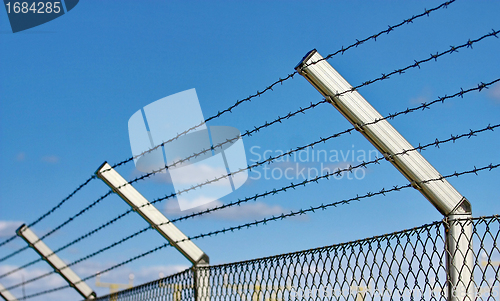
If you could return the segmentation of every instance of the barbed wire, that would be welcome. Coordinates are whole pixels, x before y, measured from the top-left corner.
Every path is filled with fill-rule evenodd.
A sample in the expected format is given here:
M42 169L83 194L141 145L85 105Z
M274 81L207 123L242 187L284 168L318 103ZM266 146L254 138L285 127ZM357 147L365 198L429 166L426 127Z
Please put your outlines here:
M138 155L129 158L113 165L112 167L115 168L129 162L166 144L175 140L209 121L221 116L223 114L231 111L242 103L248 101L256 97L259 97L268 91L272 91L273 87L286 81L294 77L298 73L296 71L274 82L263 90L251 95L246 98L237 101L237 102L226 109L208 118L199 124L183 132L155 147ZM431 9L427 9L422 13L411 17L393 26L389 25L387 29L361 40L356 39L356 42L345 48L343 47L335 52L328 55L324 59L329 59L340 53L342 54L346 51L352 48L356 48L365 42L372 39L375 41L381 35L385 33L387 34L391 32L395 29L405 24L413 23L414 20L424 16L429 16L430 13L443 8L448 8L446 7L457 0L451 0L443 3L438 6ZM88 184L96 176L92 176L65 199L34 222L28 225L29 228L33 226L49 215L58 208L70 198L79 190ZM17 238L16 234L6 240L0 243L0 247ZM106 172L107 170L102 171Z
M78 217L89 210L100 202L107 197L113 193L114 192L110 189L107 193L103 195L86 207L77 213L70 217L65 221L38 239L35 243L42 240L51 235L74 220L74 219ZM0 261L1 261L5 260L15 255L20 253L25 250L29 248L28 246L25 246L1 258ZM32 262L28 264L28 266L33 264L36 262ZM5 274L1 276L0 277L1 279Z
M369 40L376 40L380 35L384 34L388 34L397 28L406 24L413 23L414 20L424 16L428 16L432 12L438 10L442 8L446 8L456 0L448 1L443 3L438 6L428 10L426 8L423 13L413 16L410 18L403 21L396 25L392 26L388 26L388 28L376 34L366 38L362 40L356 40L356 43L354 43L345 48L343 47L339 50L333 53L327 55L324 59L327 60L340 53L343 55L345 51L349 50L350 48L357 47Z
M424 110L437 103L444 103L445 100L460 96L462 99L465 94L475 91L481 92L484 89L488 89L488 87L500 81L500 77L490 82L484 83L482 82L475 87L467 89L460 88L460 91L451 95L447 95L437 98L433 101L426 103L425 102L418 106L397 112L372 122L360 125L361 128L365 126L374 124L387 119L393 119L398 116L407 114L421 109ZM129 214L134 210L130 209L111 220L83 235L54 251L55 254L94 234L110 225ZM306 110L320 104L317 103L303 109L302 108L294 112L279 118L270 123L266 122L266 124L272 124L280 121L278 120L289 118L288 116L304 112L300 110ZM331 138L338 137L341 135L352 132L356 129L353 127L325 138L320 138L319 142L325 142ZM15 272L27 267L40 261L40 259L38 259L19 267L4 274L0 275L0 279ZM151 202L153 204L175 196L177 194L174 193L158 199ZM263 126L256 127L251 131L247 131L244 135L251 136L251 133L260 130ZM181 220L190 218L191 214L183 217L172 220L171 222L176 222ZM272 158L265 160L269 162L269 163L281 157L276 157L269 161ZM197 215L193 213L193 217ZM321 101L326 103L326 100ZM26 250L28 247L24 247Z
M335 97L341 96L347 93L350 93L360 88L382 80L386 79L395 74L403 74L406 70L417 67L420 68L420 64L428 62L434 59L436 62L437 59L445 54L457 52L460 49L465 47L472 48L472 45L488 37L498 37L497 35L500 31L493 30L492 32L484 35L474 40L469 40L464 44L457 46L453 46L448 50L434 54L431 54L428 58L418 61L414 61L415 63L400 69L398 69L387 74L383 74L379 77L365 82L342 92L336 94ZM145 174L136 178L128 183L123 185L124 186L149 177L155 174L194 158L195 158L215 149L218 147L222 148L222 145L233 141L239 139L239 135L237 137L229 139L216 145L196 153L184 159L182 159L171 164ZM248 167L227 175L206 182L178 192L179 193L198 188L200 187L228 177L233 174L246 170L252 170ZM283 117L279 117L274 121L270 123L267 123L251 131L247 131L244 135L250 135L252 133L276 123L287 118L288 115ZM303 112L308 109L313 108L322 103L328 102L327 100L323 100L316 103L312 103L307 107L303 109L301 108L294 113L289 113L290 117ZM267 162L264 162L256 166L266 163ZM479 85L486 85L482 83ZM480 87L482 90L484 87Z
M459 92L441 97L436 98L435 100L428 103L423 103L418 106L394 113L382 118L366 124L360 125L360 127L371 125L383 120L392 119L400 115L407 114L421 109L423 110L427 109L432 105L438 103L444 103L445 100L459 96L463 99L463 95L473 91L481 91L500 81L499 78L487 83L482 82L473 88L465 89L461 88ZM76 243L96 233L132 212L134 210L130 209L97 228L89 232L58 249L54 251L54 254L59 252ZM184 216L169 222L175 222L187 219L238 204L252 199L256 200L255 196L242 201L234 202L234 204L226 204L217 209L214 208ZM93 253L87 259L115 246L120 244L139 234L134 232L134 234L119 241L105 248ZM302 112L319 104L320 103L312 104L308 108L300 109L283 117L279 117L274 121L270 123L266 122L266 124L272 124L290 116ZM15 272L41 261L38 259L6 273L0 276L2 278ZM352 132L355 128L354 127L338 133L326 138L320 138L319 142L325 142L334 137L338 137L343 134ZM154 204L158 202L175 196L177 194L173 193L162 198L158 198L150 203ZM244 135L250 136L254 132L260 130L263 126L256 127L251 131L247 131ZM458 139L452 137L465 137L471 133L467 133L460 136L453 136L445 142ZM270 158L261 162L271 162L281 157L279 156L274 158ZM268 192L257 197L263 197L276 192ZM286 191L286 189L292 188L291 186L282 188L276 191ZM148 227L138 232L141 233L147 231ZM366 164L376 163L374 162L368 162ZM443 142L438 142L437 146ZM298 185L303 185L306 183L301 183ZM497 127L493 125L492 129ZM488 127L482 130L488 130ZM28 247L23 248L27 249Z
M0 257L0 262L3 261L4 261L20 253L29 248L29 246L25 246L18 249L19 250L14 251L11 253L1 258Z
M347 50L353 47L357 47L368 40L372 39L376 40L377 37L384 33L389 33L395 28L410 23L415 19L427 15L431 12L441 8L446 7L455 0L443 3L439 6L429 10L427 10L423 13L408 19L394 26L389 26L389 28L376 34L355 43L349 46L338 51L327 56L328 59L339 53L343 53ZM315 107L320 104L327 102L326 100L324 100L314 103L311 102L310 105L304 108L300 107L296 112L290 112L286 115L282 117L281 116L269 123L266 120L266 123L249 131L248 130L240 137L251 136L252 133L257 132L261 129L282 121L310 109ZM386 75L382 73L382 77L369 81L355 87L350 90L337 94L339 96L345 93L350 92L356 89L370 84L377 81L385 79L397 72L400 74L406 70L414 67L415 65L432 60L446 53L446 51L438 55L431 55L431 57L401 69L399 69ZM171 167L202 155L209 151L211 151L218 147L222 148L222 145L229 143L236 139L239 139L239 136L232 139L228 139L224 142L212 147L205 149L186 158L173 163L169 166ZM205 123L203 121L201 124L187 130L173 138L151 149L112 166L113 168L129 162L134 159L152 151L174 140L195 128L200 126ZM168 169L169 164L164 166L164 167L136 178L128 183L129 184L142 180L164 170ZM259 96L267 90L272 90L272 87L278 83L282 83L286 79L293 77L294 72L285 79L281 79L270 86L262 92L258 92L254 95L246 99L249 100L254 97ZM205 120L205 122L220 116L225 112L229 112L240 103L245 100L241 100L231 107ZM469 40L470 48L474 42L475 43L492 34L490 34L473 41ZM466 46L461 45L457 47L452 46L455 50ZM92 176L83 187L96 176ZM12 236L11 240L15 239L16 236ZM28 226L36 224L39 220ZM106 172L109 170L104 170L101 172ZM493 33L495 35L499 32ZM76 190L77 192L81 187ZM198 188L197 186L192 189Z
M225 109L210 117L198 124L178 134L174 137L152 148L137 155L131 157L113 165L112 168L118 167L155 150L164 145L173 141L195 129L201 126L207 122L219 117L225 113L230 112L239 105L245 102L250 101L254 98L259 97L263 94L269 91L272 91L275 86L279 84L281 85L286 81L293 78L297 74L297 70L283 78L280 78L261 91L259 91L243 99L237 101L232 105ZM351 48L356 48L367 41L372 40L376 41L377 38L383 34L388 34L394 30L406 24L414 23L413 21L421 17L430 15L430 13L443 8L446 8L457 0L451 0L443 3L438 6L431 9L426 9L422 14L414 15L410 18L406 19L399 23L393 26L389 25L387 29L360 40L356 39L356 42L345 48L342 45L341 49L328 55L325 59L329 59L340 53L343 54ZM103 170L103 172L107 172L109 170Z
M271 221L278 221L290 217L298 216L308 213L315 213L318 211L326 210L331 207L336 207L342 204L346 204L354 201L358 201L380 195L385 195L388 193L396 191L400 191L407 188L413 187L412 183L400 186L396 185L389 189L383 188L377 192L369 192L363 195L356 195L356 197L335 202L313 206L288 213L283 213L280 215L272 215L271 217L262 219L232 227L210 232L189 237L175 242L178 243L189 240L194 240L203 238L250 228L261 224L265 225ZM75 283L76 284L94 278L98 275L108 272L124 265L158 251L166 247L172 245L168 242L148 251L135 256L101 271L86 277ZM422 184L434 181L440 181L446 178L457 177L468 174L474 174L478 175L478 172L487 170L490 171L499 167L500 167L500 163L496 164L490 163L489 165L478 168L475 165L473 169L460 172L455 172L451 174L444 176L419 182L416 184ZM68 288L71 285L67 285L55 288L29 295L21 299L22 300Z
M306 145L298 147L282 154L273 157L271 156L267 159L263 160L252 165L248 165L246 168L242 168L238 170L207 181L183 190L181 190L161 198L154 200L151 204L167 199L209 184L247 170L251 170L259 166L267 163L269 164L278 159L283 157L290 156L294 153L309 147L313 147L318 144L323 142L323 143L331 139L336 138L356 130L357 128L353 127L337 133L336 133L325 138L322 138ZM398 112L362 125L359 126L362 127L374 124L387 119L392 119L400 115L409 113L421 109L427 109L432 105L436 103L442 103L447 99L453 98L458 96L463 97L464 94L474 91L481 91L500 80L500 78L487 83L482 82L475 87L464 90L461 87L461 91L449 96L446 95L435 100L429 103L423 103L420 105L411 109L407 108L406 110ZM327 102L325 99L321 102ZM261 128L256 128L253 130L257 130ZM163 169L156 171L157 173ZM316 103L311 105L317 105ZM226 142L222 142L220 145ZM279 117L278 119L283 117Z
M488 37L496 36L500 31L493 30L492 32L484 35L474 40L469 40L464 44L457 46L450 46L450 49L442 52L438 52L425 59L418 61L414 61L415 63L400 69L395 70L387 74L383 74L378 78L364 82L361 84L352 88L336 94L335 96L338 97L344 94L352 92L362 87L369 85L378 81L386 79L395 74L403 74L406 70L417 67L420 68L420 64L428 62L433 59L437 62L437 59L445 54L457 52L460 49L465 47L470 48L476 43ZM250 131L245 132L242 136L251 134L271 125L296 115L327 101L325 99L316 103L312 103L307 107L296 111L285 116L279 117L271 123L266 122L265 124ZM236 139L240 139L238 135L237 137L230 139L209 148L173 163L169 166L174 166L181 163L201 155L218 147L222 147L223 144L231 142ZM195 186L176 192L179 194L214 182L227 177L233 174L247 170L251 170L251 166L247 167L213 180L210 180ZM145 174L135 179L124 185L130 184L149 177L170 167L166 164L164 167ZM477 89L481 90L487 86L482 82ZM354 128L351 129L338 134L341 135L354 130ZM426 109L430 104L424 104L420 108ZM466 92L462 91L456 94L461 96ZM443 101L448 97L446 96L436 101ZM257 166L267 162L267 160L257 164ZM386 118L393 118L396 116L389 116ZM401 114L406 114L404 110ZM173 197L173 194L167 197Z
M94 179L95 179L95 176L92 176L89 178L84 182L80 185L66 197L62 200L55 206L48 211L37 219L29 224L28 227L31 227L37 224L55 211L59 208L67 201L72 197L80 190L87 185ZM12 236L6 240L0 243L0 247L12 241L18 237L17 235ZM11 257L12 256L7 256L5 257L0 259L0 262L6 259ZM21 249L15 252L19 252L18 253L22 251Z
M119 215L113 219L83 235L61 247L53 251L54 252L48 255L56 254L65 249L94 234L108 226L127 215L134 210L130 209L125 212ZM13 273L19 271L36 263L42 260L43 259L39 258L28 263L15 269L0 275L0 279ZM27 246L22 249L26 249L30 247L29 246Z
M236 230L240 230L244 228L248 228L262 224L267 224L267 222L272 221L281 220L285 218L304 214L308 212L313 212L314 214L316 210L325 210L330 207L335 207L341 204L347 204L354 201L359 201L362 199L372 197L378 195L385 195L387 193L413 187L412 183L401 186L394 186L390 189L386 189L382 188L379 192L369 192L364 195L341 201L326 204L322 204L318 206L311 206L310 208L302 209L285 214L284 213L278 216L273 215L272 217L232 227L206 233L178 241L177 243L188 240L192 240L207 237L214 236L218 234ZM480 171L488 170L490 171L499 167L500 167L500 163L496 164L490 163L489 165L478 168L474 166L474 169L458 172L444 176L419 182L416 184L422 184L435 181L440 181L447 178L456 177L467 174L476 174Z
M344 172L350 172L361 167L366 168L367 165L379 163L382 160L387 158L381 157L367 162L363 162L356 166L350 166L344 169L339 168L334 172L319 176L311 179L307 179L299 183L292 183L289 185L278 189L274 189L266 192L242 199L237 201L196 212L156 225L154 226L160 226L192 218L230 207L238 205L238 206L249 201L255 201L259 198L264 198L270 195L274 195L280 192L285 192L290 189L294 189L313 182L317 183L321 179L327 179L334 175L339 176ZM433 142L425 145L420 145L412 149L401 152L388 157L389 158L400 155L407 154L408 152L417 150L421 151L431 146L435 146L439 148L439 145L445 143L453 141L453 143L457 140L465 137L470 138L479 133L487 131L493 131L495 128L500 127L500 123L492 126L490 125L478 130L470 130L469 132L454 136L450 138L442 140L437 139ZM76 262L80 262L96 255L114 246L118 245L148 230L153 229L151 225L141 230L116 242L111 245L89 255Z
M493 36L497 37L498 31L494 31L474 40L468 40L468 42L457 47L453 46L448 50L440 53L439 52L426 59L419 61L415 61L415 63L404 68L396 70L387 74L382 74L382 76L373 80L367 81L357 86L343 92L337 94L336 96L340 96L346 93L351 92L359 88L387 78L396 73L401 74L405 71L411 68L420 67L420 64L430 61L448 53L452 53L463 47L469 47L487 37ZM257 132L261 129L282 121L310 109L315 107L320 104L326 102L326 99L316 103L311 103L308 107L302 108L294 112L282 117L280 116L269 124L268 122L250 131L247 130L242 136L246 135L251 136L252 133ZM214 182L245 170L249 170L263 164L268 163L277 158L272 158L255 164L246 168L200 184L180 191L175 194L168 195L165 199ZM231 142L239 137L239 136L225 141L186 158L173 163L169 166L174 166L188 160L199 156L218 147L222 147L223 144ZM45 235L42 239L50 235L70 222L76 217L88 210L108 195L105 195L73 217L71 217L66 221ZM163 170L168 169L168 164L166 166L158 170L148 173L133 180L126 184L130 184L146 178ZM412 110L428 108L431 103L424 104ZM472 91L477 89L481 90L488 85L481 83L477 88L468 90ZM353 131L353 128L333 136L337 137L341 135ZM467 92L463 90L454 95L464 96L462 95ZM450 97L446 96L434 101L438 102ZM397 113L400 114L408 114L408 110ZM396 117L393 114L383 119ZM320 142L324 142L330 138L325 138ZM281 155L291 155L291 152ZM304 147L309 147L314 145L309 145ZM14 255L20 252L16 251ZM7 258L12 257L9 254ZM304 148L294 150L297 151Z
M386 74L382 73L382 75L375 79L364 82L363 83L348 90L342 92L335 95L337 97L342 95L346 93L353 92L361 87L366 86L375 82L390 78L391 75L405 73L405 71L414 68L420 68L420 64L428 62L433 60L437 61L437 57L438 58L446 54L450 54L456 52L462 48L472 48L473 44L481 41L486 38L490 37L494 37L498 38L498 34L500 31L492 29L492 32L486 34L476 39L472 40L469 39L467 42L458 46L450 46L450 49L442 52L438 52L435 54L430 54L430 57L419 61L415 60L414 63L404 68L398 69ZM306 65L302 68L319 63L327 58L324 58Z
M383 157L377 158L373 160L361 163L355 166L350 165L345 168L339 168L335 171L329 172L323 175L319 175L313 178L297 183L292 183L281 188L272 190L233 202L183 216L154 226L156 227L199 216L230 207L240 205L249 201L255 201L259 198L263 198L270 195L274 195L280 192L285 192L290 189L294 189L298 187L305 186L310 183L317 183L321 179L328 179L333 176L341 176L342 173L347 172L351 173L358 168L366 168L371 164L378 164L382 160L389 160L397 156L406 154L412 151L421 151L429 147L434 146L439 148L439 145L449 142L454 142L462 138L471 138L482 132L491 131L500 126L500 124L490 125L478 130L470 130L469 132L457 135L451 135L451 138L441 140L437 139L433 142L406 150L392 155L387 158ZM125 242L153 228L152 226L148 226L114 243L70 263L66 267L70 267L95 256L101 253ZM13 289L18 287L36 281L57 272L52 271L7 288L7 290ZM352 201L341 201L334 204L347 204Z

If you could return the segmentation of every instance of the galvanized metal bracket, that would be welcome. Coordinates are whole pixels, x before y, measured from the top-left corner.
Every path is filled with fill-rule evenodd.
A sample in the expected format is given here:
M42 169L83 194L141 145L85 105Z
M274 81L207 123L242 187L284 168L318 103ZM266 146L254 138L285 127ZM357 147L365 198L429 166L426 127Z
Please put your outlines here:
M96 175L102 180L129 205L136 212L146 221L149 223L151 227L161 234L174 247L179 251L195 266L209 263L209 257L159 211L141 194L129 183L113 168L105 161L96 171Z
M23 224L16 231L17 234L27 242L29 246L37 252L54 270L58 274L68 282L69 286L73 287L79 294L87 300L91 300L96 298L95 292L60 259L44 242L40 240L28 226Z

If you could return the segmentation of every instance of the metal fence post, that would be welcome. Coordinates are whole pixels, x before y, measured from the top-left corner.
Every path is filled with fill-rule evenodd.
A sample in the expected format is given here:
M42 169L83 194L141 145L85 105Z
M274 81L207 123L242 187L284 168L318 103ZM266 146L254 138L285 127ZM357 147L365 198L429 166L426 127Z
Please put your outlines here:
M0 297L7 301L18 301L9 291L5 289L5 288L1 283L0 285Z
M129 183L113 168L105 161L96 171L96 175L102 180L116 193L126 202L147 222L174 247L186 257L193 265L209 263L209 257L182 232L172 223L166 217Z
M23 224L16 231L17 234L27 242L29 246L35 250L42 258L45 261L60 275L67 281L69 285L73 288L83 297L87 300L91 300L96 298L95 292L70 269L49 247L34 234L29 227Z
M471 204L418 152L410 150L415 148L334 69L316 50L311 50L296 67L297 72L303 76L373 145L409 180L411 184L431 202L437 210L443 214L448 224L446 236L448 287L448 300L475 300L474 293L472 243L472 223L460 220L471 216Z
M198 265L193 267L194 285L194 289L195 301L210 301L210 269L209 265Z
M209 269L203 269L209 265L209 257L182 232L172 223L129 183L105 161L96 171L96 175L108 185L142 217L156 230L166 239L193 264L193 288L196 301L204 301L210 299L209 290ZM176 294L174 288L174 296Z
M446 260L448 289L448 300L458 301L459 300L476 300L475 296L477 292L473 278L474 256L472 246L472 232L473 224L471 220L471 214L451 214L446 217L444 221L446 233Z

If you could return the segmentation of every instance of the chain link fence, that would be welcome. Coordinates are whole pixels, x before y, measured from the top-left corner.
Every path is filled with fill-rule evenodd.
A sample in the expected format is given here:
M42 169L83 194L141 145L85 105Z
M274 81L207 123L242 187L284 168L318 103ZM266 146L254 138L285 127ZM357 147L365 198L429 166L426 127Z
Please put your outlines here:
M346 243L258 259L220 265L192 268L174 275L123 291L102 297L96 300L153 300L248 301L329 300L446 300L450 293L457 300L499 300L500 286L499 270L500 262L500 250L496 242L500 232L500 216L495 216L456 220L452 222L445 220L411 229ZM473 278L459 276L459 288L451 287L445 263L458 253L462 257L472 259L472 267L462 266L454 266L460 276L472 274ZM465 243L469 247L464 254L459 248L447 247L445 234L451 226L462 228L461 235L454 238L457 245ZM472 229L472 236L466 231ZM464 291L470 292L467 296Z

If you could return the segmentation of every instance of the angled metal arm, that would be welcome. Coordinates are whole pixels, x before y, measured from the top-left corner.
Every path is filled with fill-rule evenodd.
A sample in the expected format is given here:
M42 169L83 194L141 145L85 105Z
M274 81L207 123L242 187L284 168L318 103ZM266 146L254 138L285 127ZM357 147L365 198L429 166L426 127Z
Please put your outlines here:
M52 250L31 231L26 225L23 225L15 231L16 233L27 242L29 246L35 250L42 258L45 261L60 275L67 281L69 285L75 289L79 294L87 300L95 299L96 295L94 291L71 270Z
M351 91L352 87L315 49L306 55L296 68L298 72L302 75L354 125L419 191L445 216L452 214L470 214L471 210L469 202L445 179L438 181L424 182L430 179L437 179L443 177L419 152L414 151L401 155L394 155L414 148L386 119L378 112L356 91ZM379 120L378 122L368 125L364 125Z
M412 145L339 74L317 51L313 50L306 55L296 67L297 72L303 76L362 134L409 180L413 187L420 191L446 218L447 225L446 238L447 267L448 277L448 300L465 300L464 296L470 300L474 300L474 284L472 276L473 265L472 238L472 223L466 219L471 218L471 206L468 200L464 197L417 151L405 152L414 149ZM433 179L442 179L437 181Z
M9 291L5 289L5 288L1 283L0 286L0 297L1 297L6 301L18 301Z
M209 264L209 257L199 248L183 233L160 212L156 208L117 172L106 162L96 171L96 175L101 179L109 186L142 217L165 238L194 265L205 265Z

